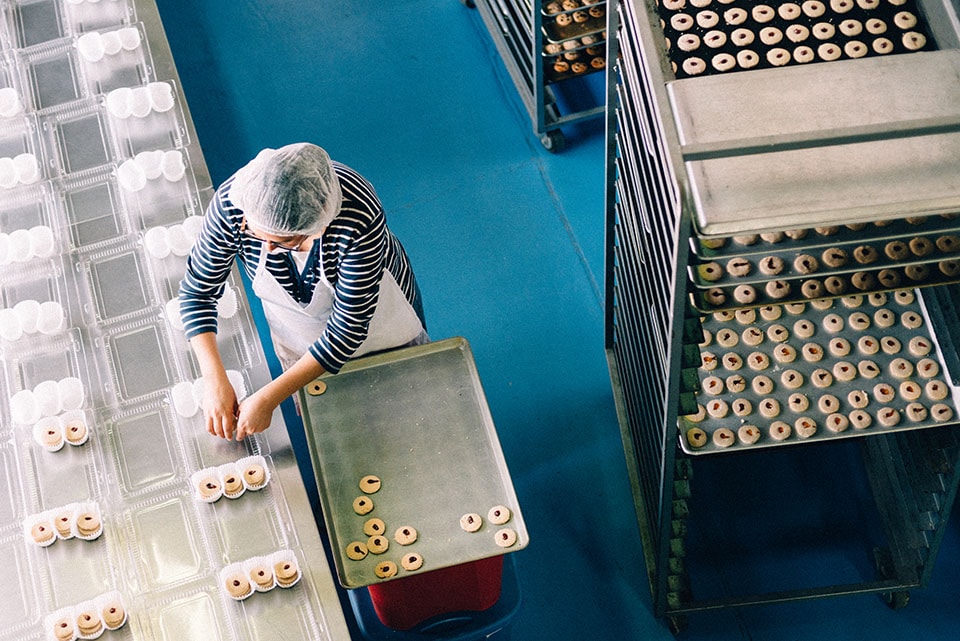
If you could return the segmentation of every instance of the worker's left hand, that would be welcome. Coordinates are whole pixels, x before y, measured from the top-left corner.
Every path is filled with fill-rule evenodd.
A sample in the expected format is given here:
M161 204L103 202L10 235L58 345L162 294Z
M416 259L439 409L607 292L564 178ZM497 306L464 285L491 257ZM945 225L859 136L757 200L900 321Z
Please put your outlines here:
M277 406L267 396L261 389L241 401L238 408L236 438L239 441L250 435L264 431L270 426L273 413Z

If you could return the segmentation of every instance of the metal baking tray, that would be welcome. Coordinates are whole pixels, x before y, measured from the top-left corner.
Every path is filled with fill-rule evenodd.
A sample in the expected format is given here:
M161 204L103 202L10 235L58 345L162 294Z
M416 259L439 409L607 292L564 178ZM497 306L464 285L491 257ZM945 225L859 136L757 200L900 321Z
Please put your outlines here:
M954 171L960 152L960 51L951 49L902 55L860 59L672 81L666 84L672 115L678 129L695 223L701 235L720 236L873 221L960 211L960 179ZM905 91L912 97L905 105L901 99Z
M564 10L556 14L551 14L541 9L542 20L541 27L544 34L550 42L560 42L589 35L602 33L606 28L606 2L595 2L594 3L569 10ZM574 22L572 17L574 13L581 12L588 13L591 8L603 8L603 15L596 17L588 15L586 20L582 22ZM559 14L571 17L570 25L559 25L556 19Z
M397 563L405 552L418 552L423 558L422 573L525 548L528 535L468 342L462 338L453 338L421 346L401 349L349 362L338 375L322 377L327 391L318 395L299 393L309 449L339 578L343 587L356 588L382 581L373 573L377 562L391 560ZM369 554L360 562L346 557L345 549L350 541L368 541L363 532L363 523L374 516L384 520L391 547L383 555ZM371 473L382 478L382 489L369 496L376 506L367 516L357 516L351 504L361 494L359 479ZM514 513L507 525L495 526L485 521L489 509L501 504ZM408 524L418 531L417 542L402 547L392 539L395 529ZM497 547L493 535L501 526L514 529L518 541L509 548ZM474 534L460 528L460 517L467 513L479 513L484 519L483 527ZM394 578L413 575L402 570Z
M944 261L941 270L941 261L918 261L910 263L905 267L892 267L824 272L801 276L787 277L780 280L791 288L787 294L769 295L764 284L728 284L722 287L700 287L690 294L695 309L706 313L721 310L729 310L744 306L760 306L798 302L856 294L867 294L877 292L887 292L906 287L924 287L957 283L960 273L947 273L960 267L956 257ZM826 278L838 278L843 283L844 291L831 291L824 285ZM738 301L738 290L741 286L751 288L752 294L741 294ZM803 288L808 282L820 288L810 290L809 295L804 293ZM925 272L909 271L911 267L915 269L922 268ZM773 282L775 278L769 278L766 282ZM854 280L860 278L867 280Z
M820 310L808 304L791 310L784 306L780 319L766 321L757 313L755 321L748 323L736 318L718 320L719 314L703 318L703 327L712 334L712 342L700 350L721 359L725 353L736 353L745 362L739 370L728 372L721 363L712 372L702 367L698 370L700 389L708 376L725 377L740 374L747 380L744 392L733 393L726 386L720 395L710 395L702 391L697 396L701 406L716 398L730 404L741 398L750 401L754 410L742 418L731 411L723 418L707 417L699 422L682 416L678 421L680 445L687 454L697 455L780 446L944 425L928 415L927 420L913 422L903 413L908 402L898 393L901 381L914 381L922 389L928 380L938 380L947 387L947 398L939 401L929 400L924 393L918 400L928 408L938 402L947 404L954 412L951 422L957 421L957 391L953 386L940 349L930 329L930 322L920 296L913 290L900 290L911 293L902 302L890 294L884 304L861 297L842 302L836 301L829 307ZM856 429L851 425L841 432L832 432L823 425L827 416L818 409L816 400L823 394L831 394L840 401L839 412L847 415L854 410L847 397L853 391L864 391L870 400L864 410L871 414L873 423L865 429ZM832 373L834 364L843 360L856 366L863 359L873 361L881 371L875 378L865 378L859 372L853 380L845 382L834 377L831 386L820 388L811 383L811 373L820 368ZM907 359L914 367L923 358L933 359L939 367L938 375L927 379L915 373L906 378L896 378L889 373L890 363L897 357ZM741 425L754 425L760 429L760 439L754 444L743 444L739 438L730 447L719 447L713 443L712 435L718 428L729 428L736 434ZM793 346L799 354L793 362L780 364L773 355L774 343L767 334L769 327L777 324L784 326L790 335L785 344ZM748 346L741 337L734 347L722 347L715 340L717 331L728 329L740 334L749 328L756 328L765 334L759 346ZM900 341L900 351L890 354L881 349L876 354L866 355L858 351L858 341L863 335L879 339L893 337ZM895 409L901 414L900 423L891 427L881 426L875 414L881 406ZM806 438L798 437L793 423L802 416L808 416L817 422L817 432ZM775 419L791 425L792 434L783 441L772 440L767 429ZM915 335L929 340L931 351L927 356L915 356L909 353L908 342ZM707 445L698 448L692 447L685 438L687 430L697 425L707 433ZM873 396L873 387L882 382L890 385L898 392L892 401L881 403ZM803 375L804 383L796 389L788 389L781 382L781 373L791 368ZM788 397L793 393L805 394L811 403L808 410L797 413L788 408ZM805 343L817 343L825 354L819 362L807 362L800 353ZM769 356L769 367L756 371L747 365L748 354L759 350ZM763 417L759 410L759 403L766 398L773 398L780 403L780 414L772 418ZM851 344L848 356L833 356L827 346L832 338L844 338ZM896 316L896 322L890 328L882 328L875 323L874 314L881 309L887 309ZM753 378L765 374L773 383L773 393L759 394L752 387ZM803 319L814 325L814 336L805 339L795 335L793 325ZM870 317L870 327L861 330L850 327L849 316L861 311ZM843 319L844 325L839 332L831 332L824 328L824 318L834 313ZM901 321L901 315L912 311L924 320L918 328L908 330Z

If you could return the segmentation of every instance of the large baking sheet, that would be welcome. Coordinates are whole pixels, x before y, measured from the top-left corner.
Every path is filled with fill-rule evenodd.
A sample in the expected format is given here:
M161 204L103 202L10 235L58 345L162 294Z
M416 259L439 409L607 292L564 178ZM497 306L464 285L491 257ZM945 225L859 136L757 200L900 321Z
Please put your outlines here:
M946 50L870 59L853 60L674 81L667 88L682 147L698 229L709 236L879 220L960 211L960 188L955 169L960 147L960 109L957 105L960 50Z
M420 573L521 549L528 544L528 536L469 346L464 338L454 338L365 358L350 363L336 376L323 377L327 391L315 396L302 392L300 396L308 444L341 585L354 589L382 581L373 570L378 562L390 560L399 564L402 554L415 551L425 559ZM391 548L382 555L369 554L361 562L348 559L344 550L351 541L368 541L362 530L365 520L376 516L385 522ZM493 534L500 528L485 521L489 508L503 504L514 513L506 526L518 534L517 543L508 548L497 547ZM370 496L376 508L366 516L357 516L351 504L361 493L359 479L373 473L382 479L382 489ZM418 529L418 540L410 546L399 546L393 539L394 530L404 524ZM485 525L476 533L465 533L458 523L464 513L480 513ZM411 575L401 569L395 579Z

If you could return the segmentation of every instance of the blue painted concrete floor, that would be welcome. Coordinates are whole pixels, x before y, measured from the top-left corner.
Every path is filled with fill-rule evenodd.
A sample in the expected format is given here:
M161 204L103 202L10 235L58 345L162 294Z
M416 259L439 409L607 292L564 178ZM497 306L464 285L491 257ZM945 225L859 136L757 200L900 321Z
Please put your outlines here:
M325 146L331 156L356 168L375 185L388 213L388 222L410 253L423 291L432 338L463 336L470 341L530 534L531 545L515 555L524 602L512 625L512 638L521 640L670 639L668 628L652 616L649 591L603 347L604 128L598 121L567 129L568 150L554 156L543 149L478 15L455 0L351 1L158 0L168 36L213 182L219 183L262 148L304 140ZM891 611L874 595L860 595L692 615L685 639L788 641L835 639L958 639L960 579L955 578L960 536L954 523L948 531L930 587L913 592L907 609ZM791 563L814 585L837 559L791 540ZM700 537L707 541L730 525L723 514L713 513ZM851 519L846 507L826 502L817 509ZM775 505L755 526L760 529L780 518ZM737 574L717 578L733 584L751 578L749 569ZM753 481L750 467L738 472Z

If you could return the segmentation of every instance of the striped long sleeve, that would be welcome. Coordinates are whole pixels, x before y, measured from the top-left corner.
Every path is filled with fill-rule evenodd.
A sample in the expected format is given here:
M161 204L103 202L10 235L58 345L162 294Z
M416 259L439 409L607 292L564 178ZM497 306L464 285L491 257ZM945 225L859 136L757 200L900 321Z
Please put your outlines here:
M326 370L335 374L349 360L367 337L370 321L376 308L378 291L384 268L389 270L418 314L422 308L414 275L402 245L387 228L381 204L372 186L355 171L339 163L333 163L343 194L343 202L340 211L315 245L302 274L286 252L267 254L265 267L295 301L305 304L311 300L320 278L320 270L333 287L334 296L332 313L323 331L308 350ZM181 312L187 337L217 330L216 304L235 260L239 259L241 266L252 281L264 244L240 232L243 214L230 200L231 177L218 188L207 209L201 233L188 259L185 275L180 285Z

